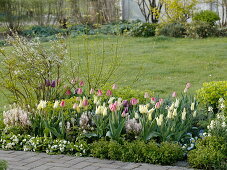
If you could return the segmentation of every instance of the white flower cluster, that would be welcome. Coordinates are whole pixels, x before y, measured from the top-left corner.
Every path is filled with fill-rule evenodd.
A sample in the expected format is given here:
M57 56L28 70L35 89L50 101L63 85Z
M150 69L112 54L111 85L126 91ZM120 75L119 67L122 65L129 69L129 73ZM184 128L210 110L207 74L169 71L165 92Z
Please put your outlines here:
M125 126L126 128L126 132L129 133L133 133L137 135L139 134L142 129L142 126L140 122L136 122L138 121L134 118L132 119L128 119Z
M56 139L54 140L50 138L40 137L32 137L29 135L22 135L18 134L18 135L9 134L7 135L2 135L0 138L0 148L4 149L19 150L30 151L34 152L38 151L41 152L43 151L47 153L62 153L77 154L75 155L80 156L85 155L87 151L86 142L80 141L82 142L70 142L66 140L62 139Z
M5 149L14 149L14 148L18 143L19 145L19 139L16 135L12 135L14 136L11 136L9 140L3 139L0 140L1 145L2 143L2 148Z
M221 129L220 128L226 131L227 133L227 126L226 121L227 123L227 118L225 117L223 113L218 113L216 119L213 120L209 123L211 124L207 126L207 127L209 131L217 129Z
M13 105L10 110L6 111L3 112L3 121L6 126L10 126L19 125L26 126L30 125L30 122L29 117L30 113L22 109L22 108L15 105Z

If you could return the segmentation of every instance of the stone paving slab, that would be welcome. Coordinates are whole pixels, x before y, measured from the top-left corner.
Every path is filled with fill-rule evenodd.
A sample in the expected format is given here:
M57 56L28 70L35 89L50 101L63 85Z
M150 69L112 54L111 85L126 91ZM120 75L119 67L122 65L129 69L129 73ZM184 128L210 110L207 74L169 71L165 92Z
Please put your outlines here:
M140 163L133 163L116 161L108 160L102 160L90 157L79 157L63 155L48 155L44 153L38 153L18 151L4 151L0 150L0 160L4 160L8 161L9 166L8 170L189 170L185 167L169 166L159 166L150 164Z

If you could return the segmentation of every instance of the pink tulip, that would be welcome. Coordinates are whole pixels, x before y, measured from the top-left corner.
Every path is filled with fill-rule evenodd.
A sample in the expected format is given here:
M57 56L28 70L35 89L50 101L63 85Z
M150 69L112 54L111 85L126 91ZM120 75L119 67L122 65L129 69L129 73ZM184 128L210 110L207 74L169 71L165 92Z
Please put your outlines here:
M155 108L158 109L160 108L161 104L162 103L158 102L155 104Z
M132 105L135 105L139 103L139 102L136 98L132 98L130 102Z
M91 87L90 94L94 94L95 90L92 88Z
M151 103L155 104L154 103L156 102L156 98L154 97L151 98Z
M97 96L102 96L102 91L99 89L97 93Z
M114 103L109 105L110 110L113 112L115 112L117 109L117 102Z
M81 87L85 85L84 81L80 81L79 85L81 86Z
M113 90L117 89L117 85L115 84L113 84L112 87Z
M172 94L172 96L174 99L177 95L178 94L174 91Z
M77 94L82 94L83 93L83 89L82 88L78 88L77 90Z
M111 90L107 90L106 95L108 96L112 96L112 91Z
M68 89L66 92L66 95L71 95L71 90Z
M159 101L160 104L163 104L164 103L164 99L160 98Z
M144 99L145 97L146 99L150 97L149 95L150 94L146 92L144 95Z
M122 117L126 117L127 115L127 114L124 110L121 115Z
M84 107L88 106L89 103L87 99L86 99L84 100L83 100L82 104L84 105L82 106L86 106Z
M65 106L65 101L61 101L60 106L63 107Z

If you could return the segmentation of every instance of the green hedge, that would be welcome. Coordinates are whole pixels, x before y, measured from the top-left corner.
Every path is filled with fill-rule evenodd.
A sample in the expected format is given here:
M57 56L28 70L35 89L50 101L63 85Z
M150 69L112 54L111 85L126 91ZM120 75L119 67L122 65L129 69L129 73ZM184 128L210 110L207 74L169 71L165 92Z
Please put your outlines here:
M227 144L224 138L220 137L216 137L212 136L214 137L207 137L202 140L199 140L196 144L196 149L193 150L189 152L188 156L188 160L190 164L193 168L206 169L227 169Z
M179 160L182 160L184 156L183 157L183 152L181 148L178 144L173 143L165 142L158 144L153 141L146 143L142 141L136 140L131 142L125 141L123 141L121 145L115 141L106 141L103 139L93 143L91 147L91 154L95 157L101 158L102 159L106 159L119 160L127 162L144 162L148 163L155 164L169 165L174 163Z

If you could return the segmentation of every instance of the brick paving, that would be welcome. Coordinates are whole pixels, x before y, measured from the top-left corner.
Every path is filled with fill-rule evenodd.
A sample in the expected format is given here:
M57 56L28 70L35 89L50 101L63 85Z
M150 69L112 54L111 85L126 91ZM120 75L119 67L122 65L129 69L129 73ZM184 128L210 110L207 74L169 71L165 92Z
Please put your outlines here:
M150 164L138 163L133 163L116 161L108 160L103 160L90 157L79 157L63 155L48 155L44 153L38 153L18 151L0 151L0 160L6 160L9 166L7 170L117 170L154 170L184 170L189 169L185 167L173 166L159 166Z

